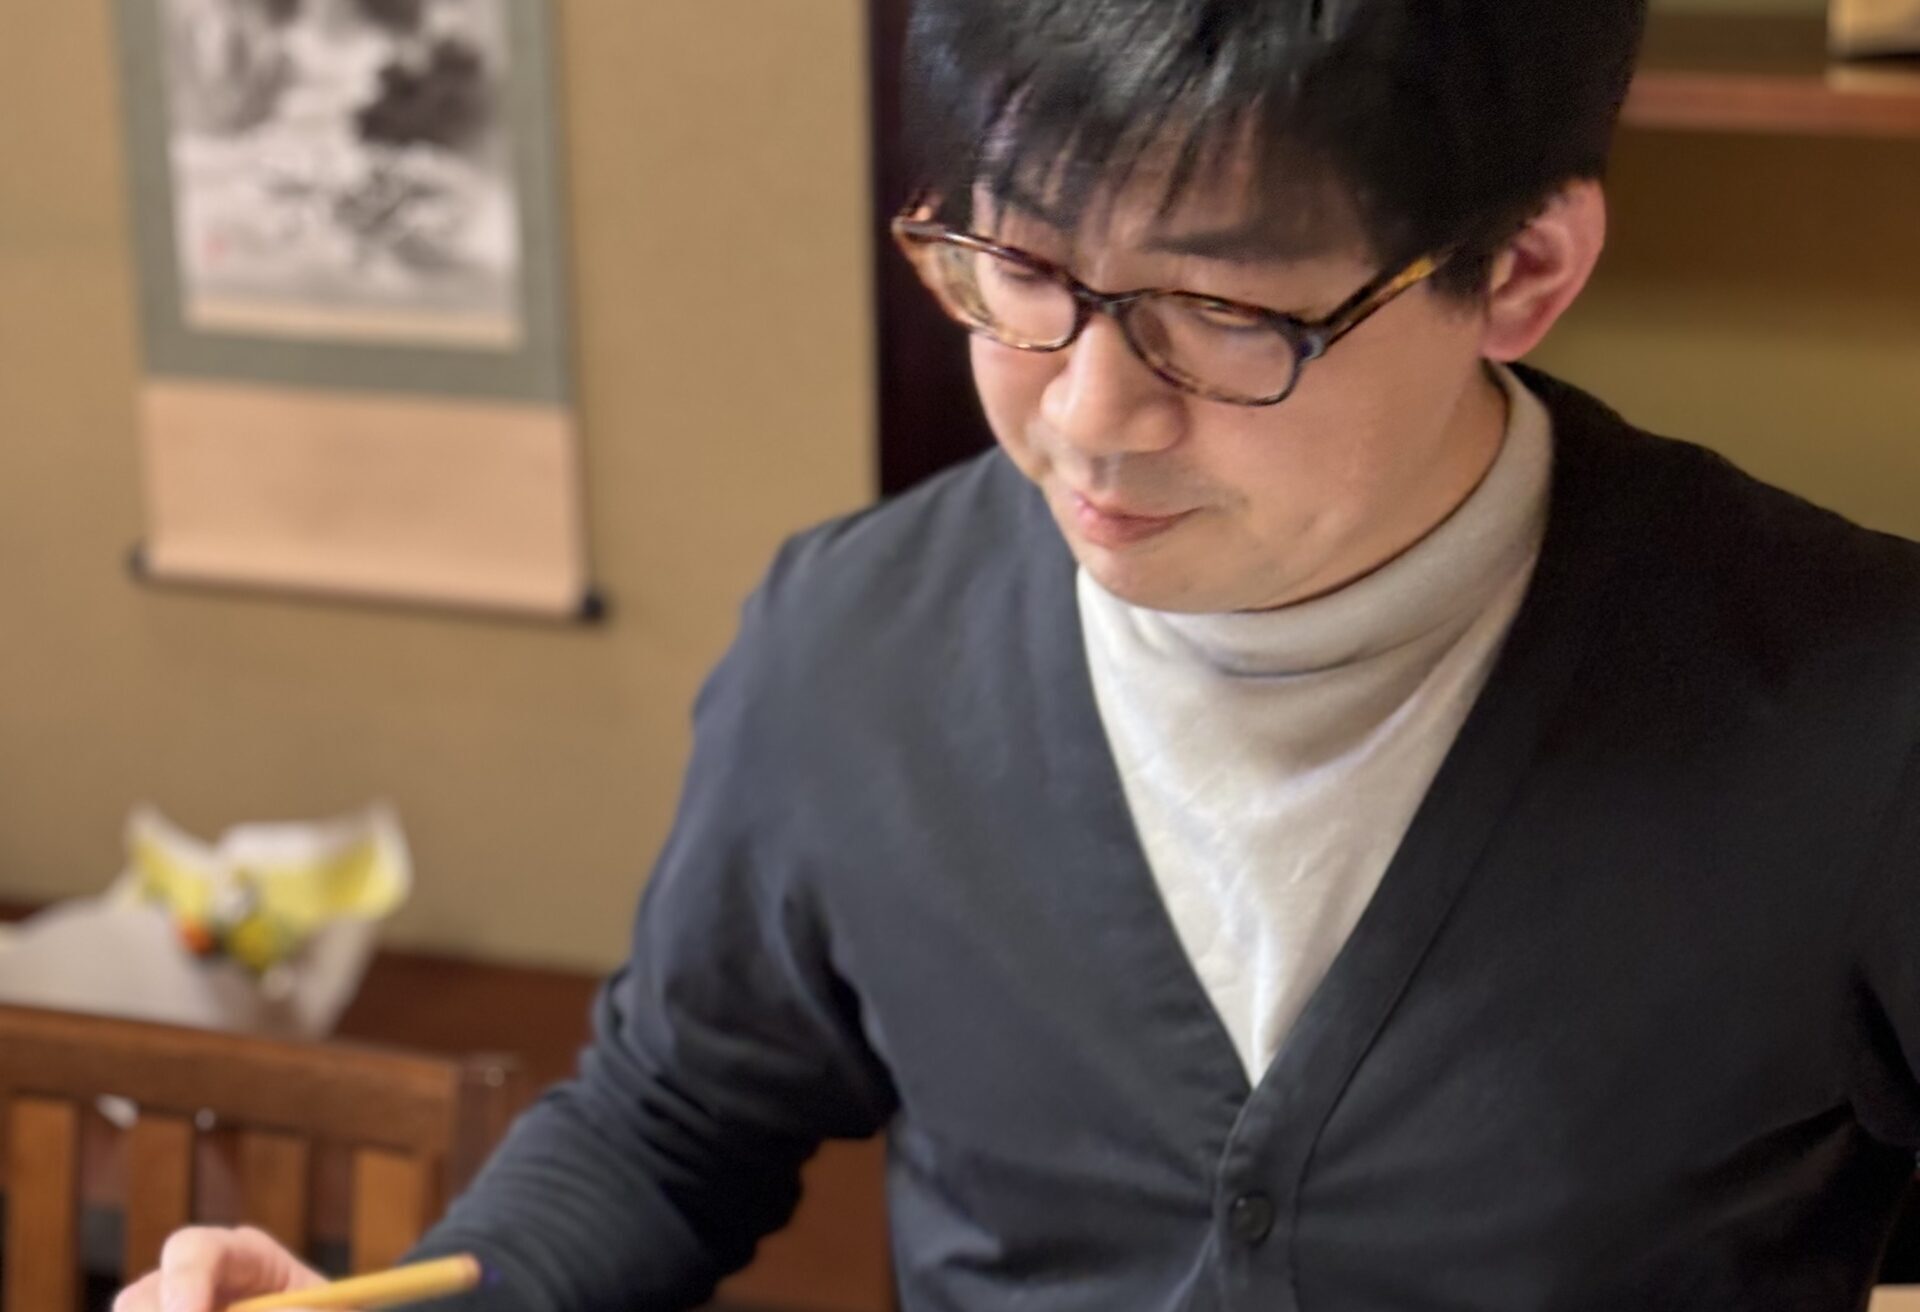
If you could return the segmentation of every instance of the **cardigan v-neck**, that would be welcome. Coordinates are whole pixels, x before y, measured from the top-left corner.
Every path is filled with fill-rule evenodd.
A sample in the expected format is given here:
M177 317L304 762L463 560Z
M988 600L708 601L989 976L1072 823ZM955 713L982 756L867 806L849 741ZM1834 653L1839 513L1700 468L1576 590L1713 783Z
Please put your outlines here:
M1342 589L1278 610L1225 614L1169 614L1129 605L1081 570L1076 595L1099 711L1144 851L1188 957L1253 1079L1263 1072L1372 896L1420 801L1483 685L1529 584L1546 518L1552 451L1551 423L1543 404L1503 368L1505 430L1490 466L1464 501L1409 549Z

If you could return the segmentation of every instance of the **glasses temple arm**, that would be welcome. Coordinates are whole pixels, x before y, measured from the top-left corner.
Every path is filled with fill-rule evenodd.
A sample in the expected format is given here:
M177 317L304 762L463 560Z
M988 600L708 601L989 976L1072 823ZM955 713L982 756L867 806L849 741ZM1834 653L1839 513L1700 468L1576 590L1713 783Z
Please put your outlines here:
M1363 287L1312 328L1311 339L1322 353L1355 329L1374 313L1406 291L1430 278L1444 266L1448 257L1444 255L1428 255L1418 259L1391 275L1385 275Z

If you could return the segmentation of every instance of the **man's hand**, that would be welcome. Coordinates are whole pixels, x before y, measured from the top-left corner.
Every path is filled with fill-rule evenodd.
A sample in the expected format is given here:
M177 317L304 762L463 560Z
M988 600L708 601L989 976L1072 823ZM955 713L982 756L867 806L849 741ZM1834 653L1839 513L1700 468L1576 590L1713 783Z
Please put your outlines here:
M307 1288L326 1283L323 1277L305 1265L266 1233L252 1228L231 1229L200 1227L176 1231L164 1245L159 1269L130 1284L115 1300L113 1312L217 1312L228 1304L246 1298Z

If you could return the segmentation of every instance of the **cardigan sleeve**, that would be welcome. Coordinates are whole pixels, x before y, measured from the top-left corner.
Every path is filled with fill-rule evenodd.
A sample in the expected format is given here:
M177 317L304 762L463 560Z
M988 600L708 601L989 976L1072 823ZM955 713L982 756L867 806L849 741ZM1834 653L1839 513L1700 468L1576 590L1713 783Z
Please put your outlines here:
M689 1308L705 1303L718 1279L747 1263L759 1238L783 1225L797 1203L799 1168L824 1139L871 1136L888 1121L895 1100L882 1065L862 1037L857 997L832 966L830 939L783 826L805 755L781 744L779 678L766 674L784 650L762 593L746 610L740 636L696 702L694 751L674 828L640 905L629 959L598 994L592 1039L574 1079L553 1089L515 1125L502 1148L417 1251L419 1257L473 1251L495 1276L489 1288L455 1301L463 1312L587 1312Z

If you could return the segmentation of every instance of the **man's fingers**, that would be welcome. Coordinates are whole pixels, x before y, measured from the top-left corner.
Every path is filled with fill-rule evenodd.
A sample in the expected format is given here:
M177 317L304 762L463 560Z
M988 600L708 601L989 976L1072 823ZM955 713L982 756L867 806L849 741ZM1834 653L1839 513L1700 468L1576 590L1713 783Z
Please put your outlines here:
M227 1260L224 1255L226 1232L210 1228L198 1227L175 1232L166 1242L162 1250L159 1278L160 1312L214 1312L216 1282L220 1279Z
M111 1312L160 1312L160 1274L157 1270L144 1276L121 1291L114 1300Z
M256 1228L244 1226L229 1232L233 1247L228 1251L238 1263L238 1267L257 1292L277 1292L313 1287L326 1283L325 1278L301 1262L293 1253L267 1233Z
M317 1285L324 1281L268 1235L252 1228L232 1229L197 1227L176 1232L164 1245L158 1277L158 1307L130 1307L124 1312L216 1312L226 1304L239 1299Z

